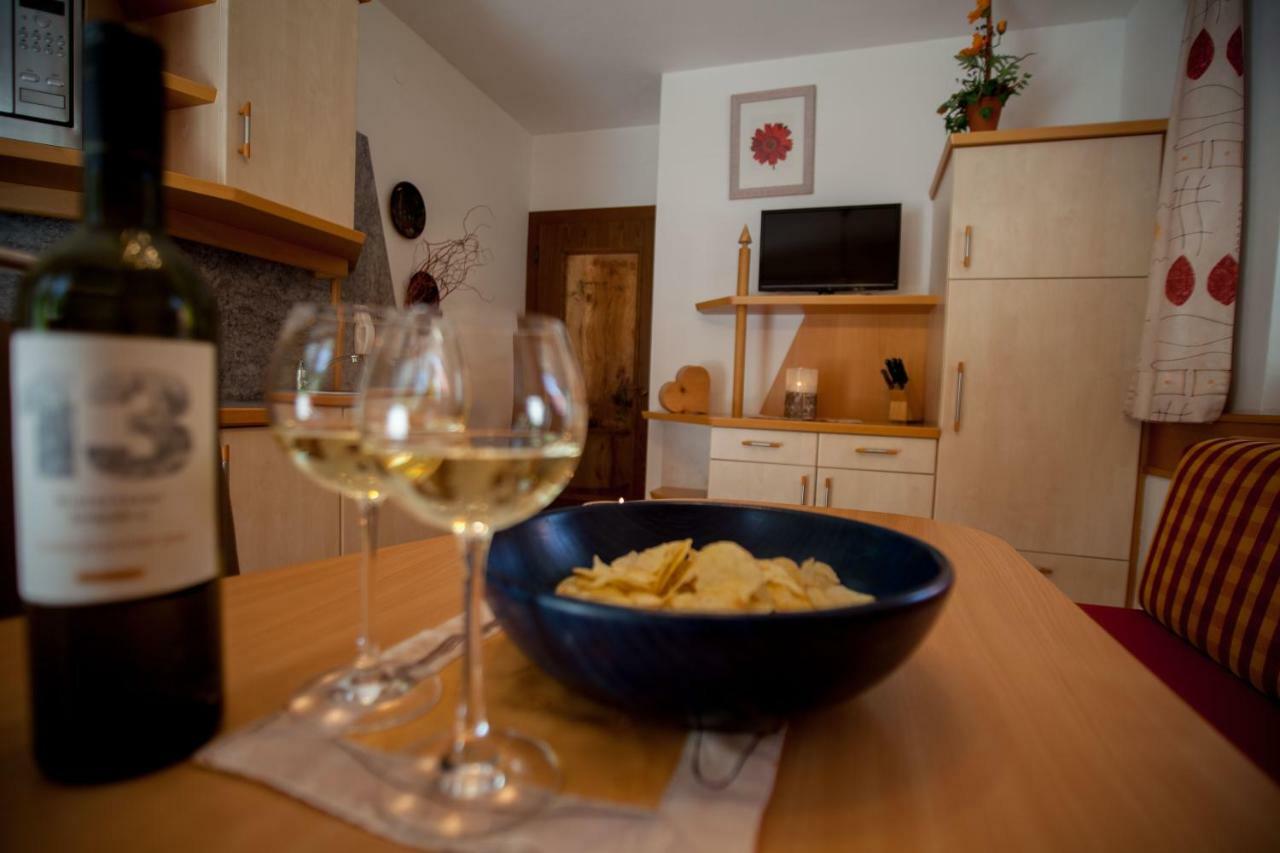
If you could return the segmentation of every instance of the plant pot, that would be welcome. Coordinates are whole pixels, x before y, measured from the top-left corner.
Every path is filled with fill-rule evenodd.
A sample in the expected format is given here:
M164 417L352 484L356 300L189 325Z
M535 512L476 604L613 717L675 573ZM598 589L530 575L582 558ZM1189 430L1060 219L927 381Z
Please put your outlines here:
M1000 98L996 96L984 96L975 104L966 105L966 110L970 131L988 131L997 129L1003 105ZM984 109L988 111L987 117L983 116Z

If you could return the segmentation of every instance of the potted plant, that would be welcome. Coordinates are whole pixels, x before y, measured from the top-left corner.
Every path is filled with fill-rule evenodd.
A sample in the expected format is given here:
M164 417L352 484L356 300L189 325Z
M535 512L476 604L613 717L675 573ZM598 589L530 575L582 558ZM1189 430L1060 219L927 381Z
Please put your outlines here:
M993 23L991 0L976 0L977 4L968 14L968 21L975 26L971 44L955 55L964 73L957 80L961 88L939 107L937 113L944 116L947 132L996 130L1003 105L1027 86L1032 75L1022 70L1021 63L1032 54L1017 56L995 53L1007 28L1007 21L1002 19Z

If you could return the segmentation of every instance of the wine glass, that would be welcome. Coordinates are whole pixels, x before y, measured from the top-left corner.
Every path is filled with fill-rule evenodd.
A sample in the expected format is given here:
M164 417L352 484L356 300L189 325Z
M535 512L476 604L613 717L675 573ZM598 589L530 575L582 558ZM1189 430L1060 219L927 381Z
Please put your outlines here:
M465 624L460 696L452 732L405 749L383 774L394 790L383 806L389 816L430 838L452 838L482 834L514 824L544 807L560 788L559 760L546 744L513 731L494 729L487 718L483 683L481 629L486 561L493 533L530 517L551 503L570 481L582 452L587 426L587 405L583 381L562 322L534 315L453 327L432 314L414 313L388 330L376 349L365 380L364 438L385 471L394 499L426 523L451 529L459 543L464 569Z
M359 620L355 661L324 674L293 696L288 707L293 713L313 720L330 730L369 730L395 725L425 713L439 701L440 681L435 675L413 676L407 668L382 660L371 628L371 602L375 573L378 508L387 495L379 465L366 455L361 439L358 414L350 412L352 389L359 387L370 352L394 311L377 307L349 304L298 304L291 309L280 332L267 373L268 414L275 437L297 468L321 486L353 500L358 508L363 555L359 570Z

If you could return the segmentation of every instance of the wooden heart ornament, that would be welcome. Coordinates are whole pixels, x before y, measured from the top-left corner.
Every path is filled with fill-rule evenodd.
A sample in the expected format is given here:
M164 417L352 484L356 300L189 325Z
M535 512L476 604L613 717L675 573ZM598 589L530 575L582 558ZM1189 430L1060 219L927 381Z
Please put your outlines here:
M705 414L709 412L710 376L706 368L695 365L686 365L679 369L674 380L663 384L660 389L658 397L660 405L670 413Z

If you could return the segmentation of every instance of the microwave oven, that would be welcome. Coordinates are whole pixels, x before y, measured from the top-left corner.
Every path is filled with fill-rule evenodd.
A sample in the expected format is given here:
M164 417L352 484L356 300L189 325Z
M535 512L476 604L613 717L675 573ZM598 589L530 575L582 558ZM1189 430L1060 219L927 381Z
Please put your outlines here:
M84 0L0 0L0 137L74 148L82 148L80 85Z

